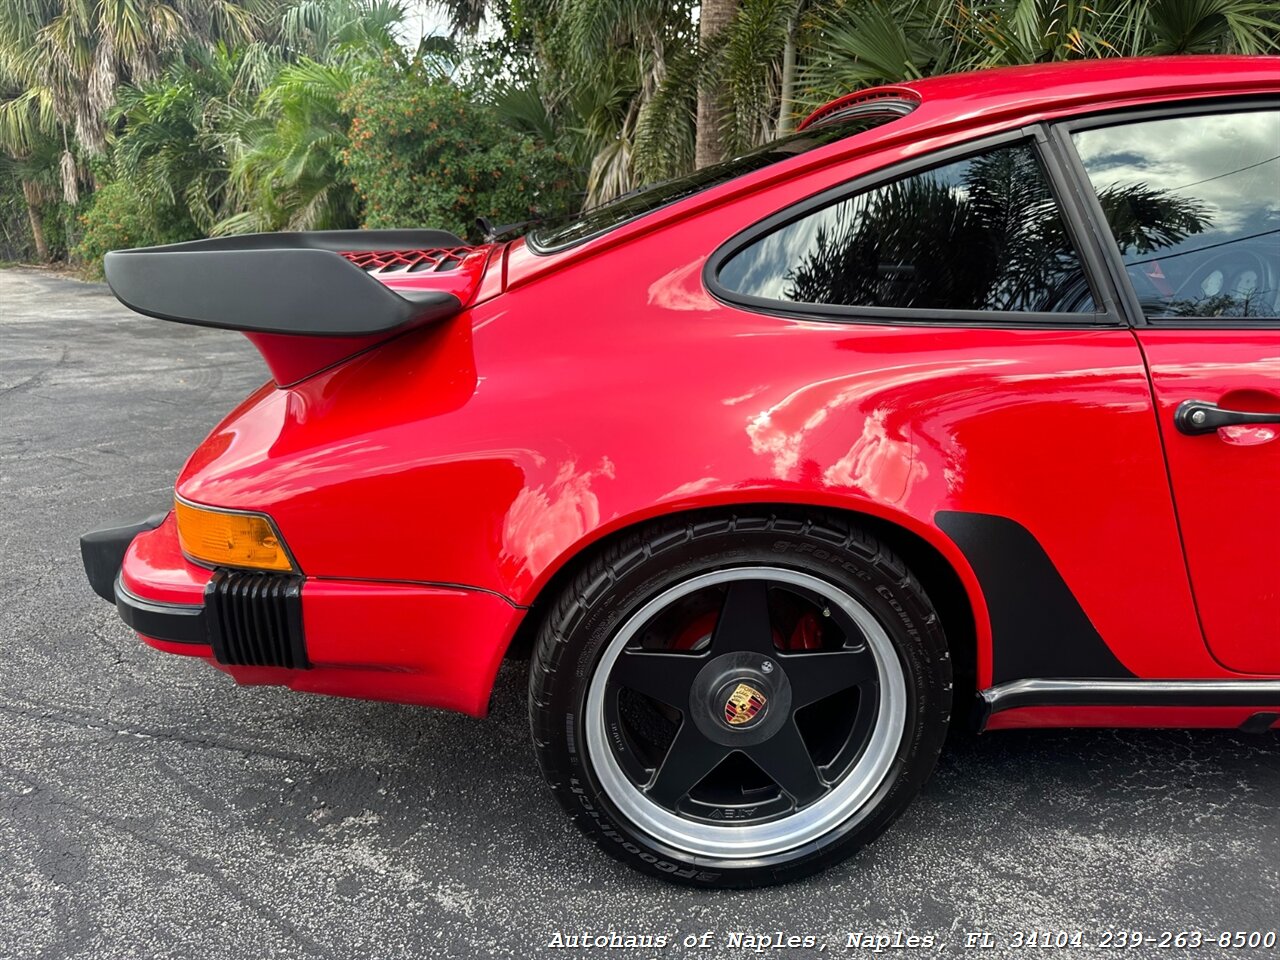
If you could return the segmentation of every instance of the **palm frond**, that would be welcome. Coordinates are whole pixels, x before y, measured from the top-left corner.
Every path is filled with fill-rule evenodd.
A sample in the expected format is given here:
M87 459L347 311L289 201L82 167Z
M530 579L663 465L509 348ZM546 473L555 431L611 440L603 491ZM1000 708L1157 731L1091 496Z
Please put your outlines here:
M782 57L793 19L798 11L797 0L742 0L737 15L725 32L724 45L720 56L718 76L709 79L721 93L725 110L722 136L729 153L741 153L773 138L780 94Z

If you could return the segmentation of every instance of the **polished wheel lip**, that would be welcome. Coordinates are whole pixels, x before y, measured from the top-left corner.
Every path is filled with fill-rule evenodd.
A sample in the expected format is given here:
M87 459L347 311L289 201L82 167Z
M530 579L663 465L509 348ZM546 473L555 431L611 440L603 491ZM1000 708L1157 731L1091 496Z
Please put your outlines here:
M856 822L871 812L865 804L887 777L906 731L907 688L904 672L892 642L878 620L861 602L826 580L797 570L763 565L734 567L692 577L656 596L630 617L607 644L589 682L585 704L585 734L587 759L606 796L622 816L652 839L691 856L727 860L749 860L774 856L813 843L837 827ZM697 590L741 579L764 580L808 589L840 607L863 632L876 663L879 683L878 715L870 738L859 760L827 794L805 808L778 819L758 824L716 825L684 818L656 804L628 779L608 744L605 726L605 693L614 663L639 630L665 606Z

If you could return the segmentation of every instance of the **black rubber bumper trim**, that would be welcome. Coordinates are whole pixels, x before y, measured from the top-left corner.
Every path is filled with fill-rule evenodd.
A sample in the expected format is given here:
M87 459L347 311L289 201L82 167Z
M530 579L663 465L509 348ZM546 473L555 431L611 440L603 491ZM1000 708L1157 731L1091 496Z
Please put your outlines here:
M167 511L150 516L144 520L127 524L113 524L96 529L80 536L80 545L83 564L90 585L96 594L109 602L116 603L115 586L125 553L132 540L141 533L157 528L167 516Z
M117 580L114 587L115 604L121 617L127 625L144 636L175 643L202 645L210 645L204 605L168 603L144 600L132 594Z
M237 571L218 569L213 575L203 592L206 626L215 659L225 665L310 669L303 628L302 591L304 580L301 576L276 573Z

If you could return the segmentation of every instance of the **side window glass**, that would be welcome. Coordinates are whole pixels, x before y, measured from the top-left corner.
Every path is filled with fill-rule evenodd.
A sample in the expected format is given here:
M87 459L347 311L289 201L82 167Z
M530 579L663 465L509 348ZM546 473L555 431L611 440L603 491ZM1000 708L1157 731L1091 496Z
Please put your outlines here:
M1079 257L1070 240L1046 174L1030 144L1018 144L940 166L856 194L809 213L755 241L729 258L717 273L720 285L731 293L787 303L917 309L925 320L930 309L1017 312L1091 312L1094 308Z
M1075 132L1073 140L1123 258L1130 281L1148 318L1276 318L1280 311L1280 111L1270 110L1158 119Z

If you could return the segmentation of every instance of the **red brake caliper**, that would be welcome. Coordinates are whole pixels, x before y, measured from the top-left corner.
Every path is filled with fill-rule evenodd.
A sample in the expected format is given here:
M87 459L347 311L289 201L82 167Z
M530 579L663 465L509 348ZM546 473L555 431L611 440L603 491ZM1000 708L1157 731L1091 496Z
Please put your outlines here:
M799 619L791 635L782 648L789 651L799 651L816 650L821 648L821 624L813 612L805 612Z
M690 622L676 637L672 643L670 649L675 650L692 650L702 641L712 635L719 613L715 611L708 611Z
M774 632L774 645L785 651L795 652L821 649L821 624L817 616L811 611L805 613L800 617L789 638L784 638L775 627ZM695 648L713 632L718 616L718 612L710 611L701 615L689 623L674 639L669 649L674 650L691 650Z

